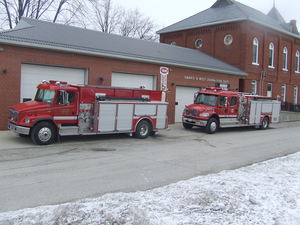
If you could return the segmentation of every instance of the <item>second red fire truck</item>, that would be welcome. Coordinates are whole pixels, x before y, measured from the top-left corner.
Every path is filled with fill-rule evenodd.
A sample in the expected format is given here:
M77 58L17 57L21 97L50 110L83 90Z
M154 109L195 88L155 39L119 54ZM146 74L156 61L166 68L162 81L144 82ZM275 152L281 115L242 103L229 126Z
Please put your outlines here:
M190 129L194 126L200 127L204 127L208 133L215 133L220 128L232 127L253 126L263 129L268 128L270 123L279 123L280 103L281 102L268 97L255 95L244 93L224 90L220 88L207 88L198 92L195 97L194 103L186 107L183 112L182 121L184 128Z
M24 102L10 107L9 114L9 123L8 128L20 134L20 136L30 136L33 142L37 144L44 145L52 143L56 140L58 136L77 135L89 135L115 133L129 133L139 138L145 138L161 129L166 129L168 125L167 114L167 104L164 99L163 92L141 89L133 89L106 87L72 85L65 82L50 81L50 82L44 81L38 85L36 95L33 101Z

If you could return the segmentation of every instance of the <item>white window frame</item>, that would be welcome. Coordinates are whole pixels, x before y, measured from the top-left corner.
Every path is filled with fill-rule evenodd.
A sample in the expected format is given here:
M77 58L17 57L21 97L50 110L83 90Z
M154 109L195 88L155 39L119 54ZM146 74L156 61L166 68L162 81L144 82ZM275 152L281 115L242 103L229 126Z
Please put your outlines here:
M251 85L251 93L253 94L257 94L257 81L256 80L252 80Z
M258 60L259 54L259 42L257 38L255 37L253 38L252 47L252 64L255 65L259 65L258 61L260 60Z
M294 86L294 105L297 105L298 103L298 86Z
M274 49L274 44L271 42L269 45L269 63L268 67L274 69L274 53L275 47ZM270 62L270 57L271 59L271 65Z
M272 97L272 96L273 92L272 94L273 87L272 83L267 83L267 95L268 97ZM269 91L269 87L270 85L270 89Z
M286 84L282 84L284 85L281 85L282 95L282 101L285 102L286 102L286 90L287 92L286 87L287 89Z
M288 51L287 47L284 47L283 50L283 55L282 53L283 59L283 66L282 70L287 71L288 71Z
M300 73L300 54L299 50L297 50L295 56L295 71L296 73Z

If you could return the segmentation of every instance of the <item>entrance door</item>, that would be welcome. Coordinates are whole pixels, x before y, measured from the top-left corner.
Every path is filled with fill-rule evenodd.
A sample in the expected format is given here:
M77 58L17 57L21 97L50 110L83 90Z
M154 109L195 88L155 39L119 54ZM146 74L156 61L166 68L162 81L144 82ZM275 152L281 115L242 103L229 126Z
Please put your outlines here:
M187 105L193 104L194 100L194 95L198 90L199 92L199 88L191 87L178 86L176 87L176 91L175 116L175 122L181 122L182 120L182 114L185 107Z

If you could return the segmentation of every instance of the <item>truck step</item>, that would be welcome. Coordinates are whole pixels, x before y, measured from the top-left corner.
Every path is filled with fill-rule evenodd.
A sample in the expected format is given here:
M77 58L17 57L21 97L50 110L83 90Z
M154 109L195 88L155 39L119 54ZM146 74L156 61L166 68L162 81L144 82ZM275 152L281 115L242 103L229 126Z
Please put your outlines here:
M60 127L59 131L59 135L62 136L75 135L79 135L79 127L77 126L63 126L61 127Z

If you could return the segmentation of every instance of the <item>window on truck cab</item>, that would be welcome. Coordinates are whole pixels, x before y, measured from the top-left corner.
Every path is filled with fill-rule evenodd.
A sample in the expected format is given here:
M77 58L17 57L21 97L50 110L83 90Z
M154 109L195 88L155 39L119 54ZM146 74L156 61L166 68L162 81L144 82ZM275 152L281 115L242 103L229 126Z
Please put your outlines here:
M54 98L55 92L56 91L44 89L38 89L34 100L40 102L46 103L48 104L52 104Z
M218 103L222 106L226 106L227 104L227 97L225 96L220 96L220 103Z
M73 91L67 91L68 95L68 102L69 104L73 104L75 100L75 95ZM62 92L59 91L58 94L56 102L56 104L61 105L63 104L63 96Z
M237 103L237 97L231 97L230 102L230 106L235 106Z
M216 95L201 93L199 93L194 102L196 104L200 104L212 106L216 106L217 104L217 102L218 96Z

